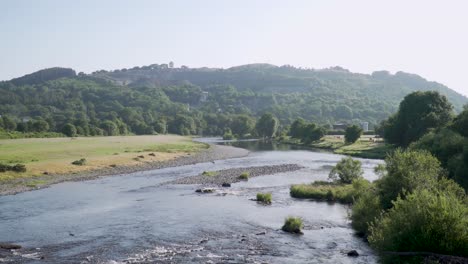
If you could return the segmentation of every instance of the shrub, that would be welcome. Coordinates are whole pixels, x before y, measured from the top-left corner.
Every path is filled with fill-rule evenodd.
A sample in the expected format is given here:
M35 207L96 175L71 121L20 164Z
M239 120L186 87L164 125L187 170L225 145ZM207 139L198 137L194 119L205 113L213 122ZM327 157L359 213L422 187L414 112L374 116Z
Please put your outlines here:
M15 172L26 172L27 170L25 165L23 164L17 164L12 166L4 164L0 164L0 172L12 171Z
M315 182L311 184L306 184L292 185L290 189L290 195L295 198L302 198L320 200L350 204L354 202L358 198L369 188L370 182L364 179L357 179L353 181L353 184L344 184L331 182Z
M201 174L204 176L212 177L217 175L218 173L214 171L205 171Z
M348 127L347 127L345 131L345 142L349 144L351 143L355 143L360 137L362 135L363 131L359 126L353 125Z
M302 219L298 217L287 217L283 226L282 225L282 230L286 232L300 234L302 234L301 228L302 230L303 224Z
M373 221L381 214L382 210L379 196L373 191L367 191L362 194L355 202L352 207L352 211L350 217L352 221L352 227L357 231L358 235L367 236L368 232L369 224Z
M240 174L239 179L244 180L248 180L250 175L250 173L248 172L244 172Z
M0 165L0 172L5 172L9 170L10 168L10 166L9 165L1 164Z
M83 159L73 161L71 164L79 166L85 165L87 161L85 160L87 159L81 158Z
M271 204L272 200L272 194L270 193L257 193L256 197L257 201L265 204Z
M442 175L442 169L440 166L440 162L427 151L413 151L409 150L405 151L399 149L385 159L385 166L381 165L376 168L376 173L380 175L380 179L375 182L380 196L382 205L384 209L392 208L392 201L396 199L400 195L403 199L407 193L410 193L418 187L425 188L431 188L437 185L437 179Z
M362 177L363 173L363 171L361 167L361 163L359 160L355 160L350 157L346 157L336 164L336 166L332 168L331 172L330 170L329 178L335 181L338 181L342 183L350 183L354 180Z
M11 167L11 171L18 172L26 172L26 166L23 164L17 164Z
M223 135L223 140L232 140L234 139L234 135L232 133L230 129L228 129Z
M425 189L419 189L407 195L405 199L399 197L394 203L394 207L375 222L371 224L369 229L370 234L368 239L372 247L378 250L383 251L408 252L406 251L419 252L429 252L449 255L468 256L468 206L465 200L461 199L455 194L449 191L433 191Z

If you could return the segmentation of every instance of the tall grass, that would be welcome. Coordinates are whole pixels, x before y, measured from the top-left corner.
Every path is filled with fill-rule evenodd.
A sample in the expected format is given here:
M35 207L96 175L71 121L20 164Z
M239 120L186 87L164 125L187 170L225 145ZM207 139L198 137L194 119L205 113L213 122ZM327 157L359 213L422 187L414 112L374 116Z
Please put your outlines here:
M302 219L298 217L287 217L283 226L282 225L282 230L286 232L293 233L302 234L301 228L302 230L303 224Z
M272 202L272 194L270 193L257 193L256 197L257 201L265 204L271 204Z
M357 179L351 184L345 184L329 182L315 182L311 184L306 184L292 185L290 189L290 195L295 198L312 199L324 201L341 202L339 203L351 204L362 194L364 189L369 188L370 184L367 180L361 179Z

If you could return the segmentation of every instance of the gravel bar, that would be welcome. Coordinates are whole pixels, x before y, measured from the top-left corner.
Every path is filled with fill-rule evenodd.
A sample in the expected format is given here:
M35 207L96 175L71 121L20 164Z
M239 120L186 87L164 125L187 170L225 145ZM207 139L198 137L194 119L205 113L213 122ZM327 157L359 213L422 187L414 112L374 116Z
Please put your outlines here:
M254 177L266 175L271 175L285 172L289 172L299 170L303 168L302 166L295 164L283 164L279 165L263 166L254 167L234 168L210 172L208 173L211 175L205 175L201 174L196 176L190 176L171 181L166 184L200 184L210 186L220 186L223 184L229 183L229 184L242 181L239 177L242 173L247 172L249 173L249 178Z

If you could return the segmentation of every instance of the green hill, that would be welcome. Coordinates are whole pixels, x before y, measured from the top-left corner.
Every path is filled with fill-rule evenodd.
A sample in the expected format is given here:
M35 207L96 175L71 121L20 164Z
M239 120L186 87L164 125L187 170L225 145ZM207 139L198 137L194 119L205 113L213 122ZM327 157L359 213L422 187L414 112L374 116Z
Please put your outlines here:
M445 94L458 112L468 102L467 98L438 83L428 81L416 75L400 72L393 74L384 71L376 72L370 75L353 73L339 67L317 70L295 68L290 66L276 66L268 64L249 64L226 69L181 67L176 69L167 64L155 65L110 71L100 71L90 74L76 73L72 69L58 68L47 69L8 81L0 82L0 129L27 132L62 132L67 124L75 125L78 135L110 135L130 133L145 134L156 132L161 133L167 130L172 133L221 135L227 127L234 131L239 122L250 123L265 112L270 112L277 116L283 125L287 125L299 117L322 124L341 122L355 123L365 121L374 124L394 113L403 97L412 91L421 90L435 90ZM69 125L65 130L73 132Z

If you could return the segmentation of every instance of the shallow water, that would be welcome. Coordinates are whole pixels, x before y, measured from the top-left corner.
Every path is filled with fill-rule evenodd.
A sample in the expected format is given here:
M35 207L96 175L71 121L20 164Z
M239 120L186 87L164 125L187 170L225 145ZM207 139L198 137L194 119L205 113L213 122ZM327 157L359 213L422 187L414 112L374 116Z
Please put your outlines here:
M298 149L290 146L253 142L240 144L252 151L248 157L136 173L82 182L61 183L46 189L0 197L0 241L14 242L24 246L15 259L28 263L207 263L377 263L377 258L362 240L354 235L347 218L348 208L342 205L292 199L289 195L289 185L297 183L307 183L317 180L325 180L331 167L343 157L334 154ZM252 178L247 182L236 183L213 194L196 194L196 185L167 185L163 183L185 176L197 175L206 170L218 170L230 168L281 164L295 163L305 167L299 171ZM305 224L304 236L286 234L279 230L286 216L301 216ZM251 200L260 191L273 193L273 205L263 206ZM382 161L362 159L366 179L376 179L372 169ZM346 257L346 251L356 249L362 255L357 258ZM200 140L214 142L213 138ZM20 254L37 254L24 257ZM37 260L38 256L43 256L44 260Z

